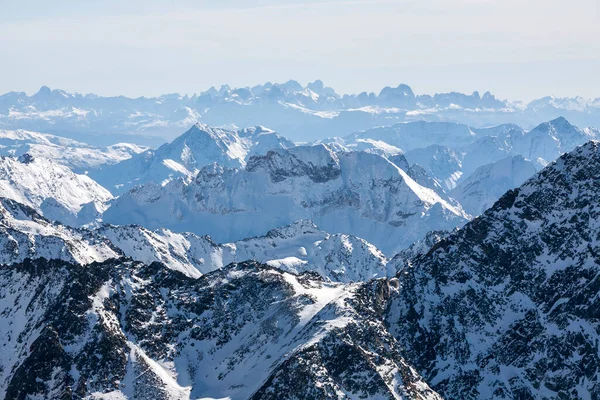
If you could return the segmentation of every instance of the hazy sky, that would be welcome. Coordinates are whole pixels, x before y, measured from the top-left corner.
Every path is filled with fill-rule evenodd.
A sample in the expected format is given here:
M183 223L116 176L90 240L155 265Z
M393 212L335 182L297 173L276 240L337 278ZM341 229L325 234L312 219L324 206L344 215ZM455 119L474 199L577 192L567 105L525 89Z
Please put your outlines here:
M302 84L319 78L342 93L379 90L383 87L407 82L416 93L489 91L501 98L528 100L546 95L600 97L600 0L436 0L278 1L226 0L215 1L67 0L0 0L0 92L17 91L35 92L43 85L83 93L93 92L103 95L124 94L130 96L200 92L213 85L250 86L267 81L279 82L294 78Z

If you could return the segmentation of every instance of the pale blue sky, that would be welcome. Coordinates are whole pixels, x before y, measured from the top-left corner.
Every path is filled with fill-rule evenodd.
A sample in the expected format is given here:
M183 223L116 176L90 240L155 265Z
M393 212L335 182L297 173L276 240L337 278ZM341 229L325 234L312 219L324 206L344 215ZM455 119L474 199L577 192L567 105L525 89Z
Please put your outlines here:
M600 6L598 0L423 0L291 1L225 0L217 1L63 0L56 2L41 0L0 0L0 92L15 90L33 93L42 85L83 93L94 92L103 95L152 95L171 92L190 93L199 92L213 85L249 86L267 81L279 82L294 79L304 83L319 78L339 92L379 91L383 86L407 83L419 94L454 90L465 92L490 90L500 98L531 100L542 95L600 97Z

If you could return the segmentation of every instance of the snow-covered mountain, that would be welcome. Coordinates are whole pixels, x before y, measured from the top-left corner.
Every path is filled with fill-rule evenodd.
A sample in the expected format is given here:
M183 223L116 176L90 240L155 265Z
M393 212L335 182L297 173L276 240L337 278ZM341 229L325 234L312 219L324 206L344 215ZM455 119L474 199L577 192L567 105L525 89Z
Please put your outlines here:
M524 156L542 166L545 166L556 159L565 152L569 152L577 146L596 138L594 130L582 130L570 124L565 118L563 117L541 124L532 130L526 133L521 136L511 137L513 144L516 153Z
M432 145L426 147L414 149L406 153L405 156L410 165L417 164L423 168L445 191L450 191L455 187L457 182L463 175L462 166L462 154L446 146L436 145Z
M37 210L47 218L60 221L66 224L78 226L93 220L105 209L105 203L112 199L112 194L87 176L73 173L68 167L59 164L52 160L34 157L26 153L18 157L0 157L0 197L10 198Z
M600 323L598 317L600 303L600 263L598 257L600 230L599 180L600 170L600 142L590 142L564 155L516 189L509 191L481 216L441 241L426 253L405 263L397 276L399 288L389 306L388 323L396 339L403 344L403 354L432 387L446 398L496 399L501 398L593 398L598 396L600 369Z
M327 283L310 274L296 275L252 262L231 265L196 280L156 263L149 266L140 263L111 261L93 264L85 268L60 261L28 260L21 264L0 267L0 349L3 367L0 371L0 396L7 399L34 398L63 398L75 395L82 398L196 399L201 398L264 399L299 398L337 399L342 395L353 398L382 398L441 399L403 359L401 345L384 329L382 301L372 293L390 293L386 282L376 281L368 287Z
M501 125L488 128L477 129L464 124L445 122L437 122L417 121L415 122L399 123L394 125L382 126L362 131L356 132L344 138L346 143L358 140L374 140L383 142L394 146L406 152L417 149L435 145L454 148L472 143L476 138L497 135L505 130L510 129L511 125Z
M580 129L571 124L564 118L560 117L554 120L543 123L529 131L514 127L499 134L481 138L459 150L464 151L463 170L465 177L475 171L478 167L498 161L509 156L520 155L534 162L538 168L543 167L557 158L564 153L568 152L590 140L599 139L598 131L592 128Z
M50 159L68 167L76 173L81 173L98 168L103 165L111 165L127 159L137 154L147 151L148 147L127 143L120 143L101 148L59 136L21 130L0 130L0 155L9 156L20 156L27 153L36 158L43 158Z
M108 136L112 143L121 141L155 145L159 137L170 140L197 120L213 126L252 126L262 124L270 127L296 141L309 141L334 136L342 136L350 132L403 122L419 121L460 123L476 127L486 127L510 122L529 129L540 122L564 116L579 126L600 126L600 99L588 100L580 98L562 99L547 97L525 104L521 102L496 99L490 92L483 94L442 93L431 95L417 94L406 84L383 88L379 93L339 94L318 80L303 86L294 80L283 83L268 83L252 87L234 88L225 85L218 89L212 88L197 95L168 94L153 98L102 97L92 94L82 95L44 87L31 96L21 92L11 92L0 96L0 129L24 129L51 133L105 146Z
M120 194L130 189L135 185L150 182L163 183L177 177L189 177L195 175L202 167L215 163L227 167L235 168L245 166L249 157L264 154L271 149L294 147L294 143L272 131L261 126L252 127L236 131L222 128L217 128L197 123L189 130L171 142L164 145L155 150L150 150L132 157L118 164L107 166L90 174L96 180L115 194Z
M128 257L149 264L156 261L160 262L191 277L197 277L225 266L233 262L256 260L292 273L316 272L324 278L336 282L355 282L366 281L375 277L386 277L387 259L376 247L361 239L347 234L329 234L319 229L309 220L295 222L288 226L271 230L265 236L249 238L232 243L216 244L209 237L196 235L191 233L177 233L164 229L151 231L140 226L127 225L123 226L104 225L94 232L108 239Z
M217 244L208 237L195 235L191 233L177 233L164 229L151 231L139 226L126 225L122 226L103 225L93 230L74 228L46 219L32 208L10 199L0 198L0 229L3 234L0 243L0 264L10 264L22 262L27 258L57 259L83 265L112 258L126 257L149 264L156 261L164 264L167 268L178 271L194 279L234 262L256 260L292 273L315 272L328 280L336 282L358 282L388 275L386 270L387 258L376 247L362 239L346 234L330 234L319 229L310 221L299 221L287 226L271 230L265 236L248 238L233 243Z
M464 186L482 177L472 176L477 169L510 157L520 156L532 161L536 168L540 169L559 156L592 139L600 138L599 131L593 128L580 129L571 124L563 117L541 124L531 130L527 131L513 124L508 124L482 129L478 129L459 124L422 122L398 124L355 133L343 139L329 140L344 150L358 138L362 140L383 141L407 150L403 155L406 161L406 167L401 166L405 171L414 170L411 177L421 184L434 190L442 197L449 195L459 201L458 191L451 192L459 185ZM496 195L501 195L505 190L498 188L485 204L480 205L477 212L481 212L497 199ZM528 166L516 181L517 186L534 170ZM391 160L398 158L399 154L380 152ZM504 186L506 190L514 185ZM473 210L473 206L468 206L469 210Z
M0 198L0 264L10 264L23 262L27 258L34 258L57 259L85 265L97 261L101 262L111 258L118 258L123 254L107 239L83 229L76 229L50 221L43 217L34 209L10 199Z
M150 229L167 228L178 232L187 231L202 235L207 234L219 242L230 242L251 236L262 235L274 227L285 225L301 219L310 219L327 232L351 234L366 239L386 253L390 253L409 245L430 230L446 229L462 225L468 217L460 207L447 202L432 190L419 185L402 170L385 158L364 152L336 153L324 144L269 151L265 156L251 157L244 169L229 169L216 165L203 168L192 180L178 179L164 185L148 184L135 188L116 199L103 216L105 222L116 224L138 224Z
M460 203L463 208L471 215L476 216L480 214L489 208L506 192L519 186L536 173L536 166L530 161L521 156L514 156L505 158L497 162L480 167L466 179L460 181L459 185L450 191L449 195Z

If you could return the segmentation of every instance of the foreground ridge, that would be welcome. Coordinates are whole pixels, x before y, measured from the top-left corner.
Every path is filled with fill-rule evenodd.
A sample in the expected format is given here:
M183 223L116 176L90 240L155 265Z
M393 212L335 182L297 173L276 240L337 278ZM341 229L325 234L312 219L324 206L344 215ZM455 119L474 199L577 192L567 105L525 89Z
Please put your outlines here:
M112 260L83 267L60 261L26 260L22 263L0 269L0 307L3 324L2 346L5 362L0 374L0 392L7 400L32 396L55 398L121 396L168 399L211 397L253 398L312 397L335 399L341 394L364 397L440 399L401 357L399 344L385 329L381 317L390 289L387 280L377 280L367 286L330 284L311 274L295 275L255 262L234 264L195 280L156 263L149 265L134 262ZM348 368L338 362L343 359L349 361Z
M595 398L600 392L599 320L600 260L598 251L600 236L600 207L597 200L600 193L600 142L590 142L564 155L516 189L508 192L480 217L443 239L428 252L409 261L398 274L399 289L388 314L391 331L404 346L406 358L440 394L447 398Z

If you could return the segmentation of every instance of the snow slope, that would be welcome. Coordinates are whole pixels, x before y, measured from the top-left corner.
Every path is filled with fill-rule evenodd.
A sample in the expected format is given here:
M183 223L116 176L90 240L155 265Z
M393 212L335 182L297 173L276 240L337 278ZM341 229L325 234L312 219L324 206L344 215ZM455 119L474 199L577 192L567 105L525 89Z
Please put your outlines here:
M0 130L0 155L9 156L20 156L27 153L36 158L46 158L68 167L76 173L81 173L98 168L103 165L112 165L148 150L146 147L128 143L120 143L102 148L97 147L70 139L58 136L22 130Z
M85 230L72 228L45 219L33 209L10 199L0 198L0 264L10 264L22 262L27 258L35 258L58 259L83 265L98 261L104 261L110 258L118 258L123 254L111 243L107 239Z
M462 154L446 146L435 145L425 147L411 150L405 154L406 159L410 165L417 164L421 166L430 176L434 178L443 189L448 192L454 188L463 174L462 165Z
M356 138L347 138L335 137L312 142L311 144L314 145L324 144L338 151L344 151L348 152L353 151L363 151L384 156L392 156L400 154L403 154L403 150L384 141L367 138L368 139Z
M504 193L519 186L528 179L534 175L536 171L536 167L533 163L521 156L513 156L501 160L478 168L475 172L465 179L460 181L459 185L452 190L449 194L452 198L456 199L468 213L475 216L479 215L494 204Z
M69 168L48 159L36 158L26 153L17 158L13 157L0 157L0 196L12 199L36 209L47 218L60 221L69 225L79 225L95 218L97 214L105 209L104 203L112 199L112 195L105 189L87 176L73 173ZM78 219L78 213L85 207L86 211L85 220ZM95 212L91 213L92 208Z

